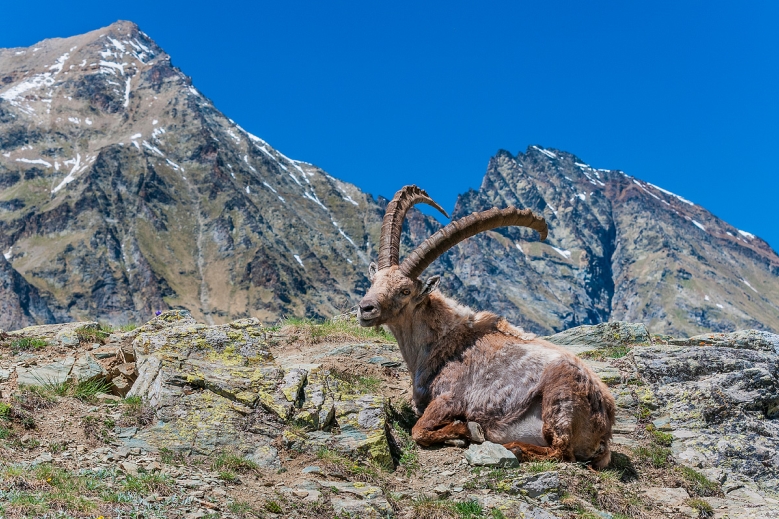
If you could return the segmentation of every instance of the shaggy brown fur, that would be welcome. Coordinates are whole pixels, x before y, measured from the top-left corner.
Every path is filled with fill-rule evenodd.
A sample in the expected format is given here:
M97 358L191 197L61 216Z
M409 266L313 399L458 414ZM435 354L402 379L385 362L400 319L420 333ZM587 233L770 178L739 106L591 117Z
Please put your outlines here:
M489 312L475 312L435 292L439 278L435 277L424 283L406 276L394 265L379 271L371 265L372 286L359 305L360 323L364 326L387 325L395 336L412 377L414 406L420 417L411 434L416 441L424 446L442 443L462 444L485 439L503 444L521 460L548 459L590 461L595 468L605 467L610 461L609 443L615 410L614 400L607 388L581 360L555 345L535 338Z

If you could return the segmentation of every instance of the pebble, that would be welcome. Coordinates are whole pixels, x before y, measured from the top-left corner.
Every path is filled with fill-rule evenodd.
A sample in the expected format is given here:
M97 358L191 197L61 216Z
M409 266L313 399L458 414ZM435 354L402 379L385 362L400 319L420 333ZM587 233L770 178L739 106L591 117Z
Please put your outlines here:
M123 461L119 463L119 467L126 473L134 476L138 474L138 467L135 463L128 461Z

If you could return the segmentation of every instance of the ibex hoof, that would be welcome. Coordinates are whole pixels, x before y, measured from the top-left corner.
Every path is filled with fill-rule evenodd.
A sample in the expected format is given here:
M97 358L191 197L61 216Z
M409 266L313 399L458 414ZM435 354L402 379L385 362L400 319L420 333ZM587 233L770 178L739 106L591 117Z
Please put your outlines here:
M459 439L448 439L443 442L447 445L463 448L467 446L467 442L465 440Z
M482 428L479 423L475 422L468 422L467 425L471 441L475 443L482 443L486 440Z

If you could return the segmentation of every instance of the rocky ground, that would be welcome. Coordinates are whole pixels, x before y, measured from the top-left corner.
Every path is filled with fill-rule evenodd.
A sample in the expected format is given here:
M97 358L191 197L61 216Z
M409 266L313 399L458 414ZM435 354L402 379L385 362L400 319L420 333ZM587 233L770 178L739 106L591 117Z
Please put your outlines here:
M492 444L420 449L410 439L409 377L391 336L357 327L347 319L315 324L301 321L268 328L249 318L211 327L197 322L184 311L168 311L136 329L112 330L93 323L38 326L0 335L0 517L229 517L602 518L695 517L766 518L779 516L779 426L778 335L753 331L706 335L683 339L649 335L642 324L613 323L575 328L549 338L586 359L610 386L619 405L611 467L598 473L581 464L522 463Z

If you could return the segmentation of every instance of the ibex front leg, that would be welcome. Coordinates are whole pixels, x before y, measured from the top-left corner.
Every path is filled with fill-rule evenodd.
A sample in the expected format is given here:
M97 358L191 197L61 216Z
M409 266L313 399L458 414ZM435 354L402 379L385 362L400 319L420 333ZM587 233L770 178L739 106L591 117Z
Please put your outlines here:
M474 423L465 423L465 419L448 396L439 396L430 403L412 429L412 437L416 443L422 446L429 446L444 443L457 446L465 446L468 441L480 442L485 440L480 427Z

